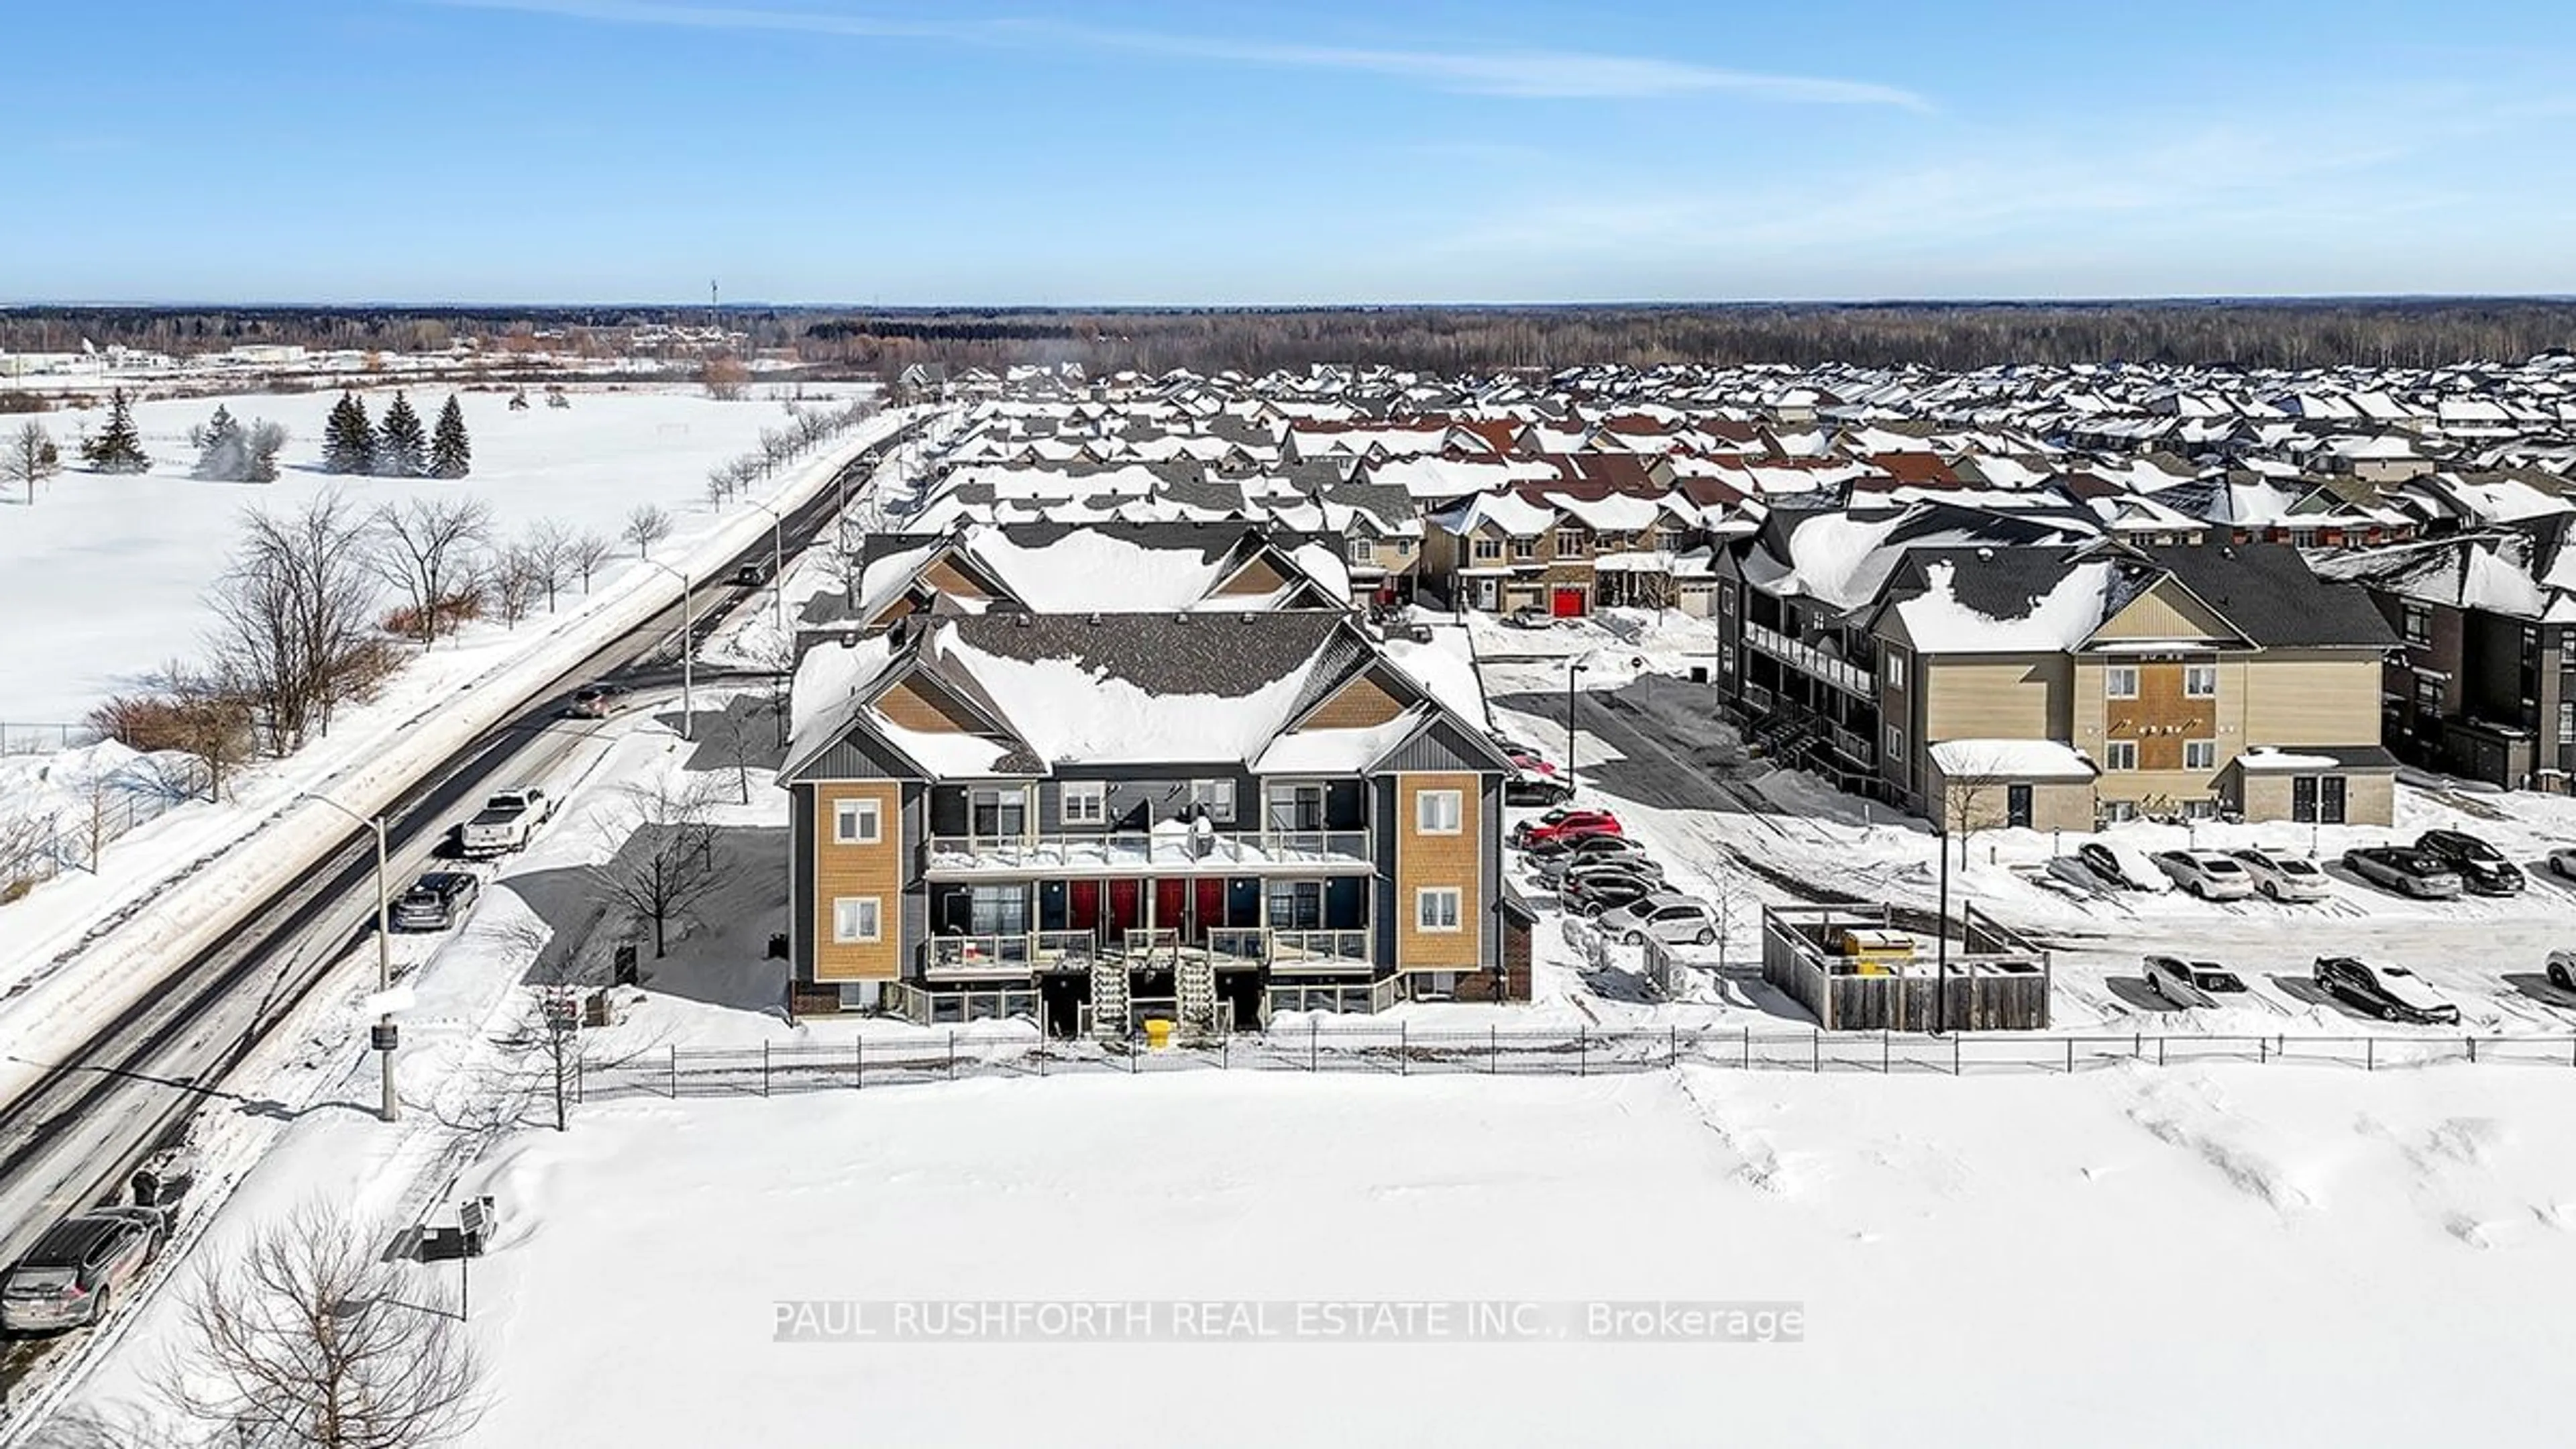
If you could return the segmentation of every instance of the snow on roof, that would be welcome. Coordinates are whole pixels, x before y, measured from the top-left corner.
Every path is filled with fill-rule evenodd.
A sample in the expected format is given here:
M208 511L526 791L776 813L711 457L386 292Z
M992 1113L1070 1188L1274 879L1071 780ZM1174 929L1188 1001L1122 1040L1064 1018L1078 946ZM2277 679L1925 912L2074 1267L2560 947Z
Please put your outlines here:
M1480 729L1491 727L1485 695L1475 664L1469 630L1457 625L1434 626L1431 643L1417 643L1396 635L1385 640L1382 650L1391 664L1421 686L1441 704L1471 726Z
M1290 558L1297 566L1338 598L1348 598L1351 591L1348 560L1343 553L1317 543L1300 544L1289 551Z
M1198 547L1156 548L1135 537L1086 528L1055 535L1039 546L1028 546L999 531L980 532L968 541L968 550L977 561L989 566L1006 589L1037 613L1075 613L1096 610L1111 602L1122 612L1163 612L1185 609L1199 603L1231 571L1232 553L1209 554Z
M1585 500L1551 492L1543 495L1548 503L1596 531L1631 532L1655 526L1663 514L1662 505L1654 499L1624 494L1613 494L1597 499Z
M1479 495L1465 506L1443 517L1439 524L1452 534L1463 536L1489 525L1510 536L1531 537L1541 534L1554 525L1557 516L1554 510L1529 502L1512 493Z
M1041 759L1095 763L1245 761L1261 750L1286 723L1316 665L1314 658L1238 698L1207 694L1158 694L1073 658L1020 660L983 652L943 628L931 647L972 677Z
M859 711L861 698L894 658L890 635L863 637L850 644L828 643L809 649L797 665L790 689L791 741L785 757L792 766L829 747L842 736Z
M2117 572L2113 563L2097 562L2074 565L2048 593L2032 600L2029 612L2017 618L1997 618L1963 604L1954 592L1956 565L1946 560L1930 564L1925 571L1928 591L1894 606L1915 649L1928 653L2004 653L2061 652L2077 648L2101 626Z
M2043 780L2089 780L2097 774L2091 762L2079 751L2067 744L2045 739L1968 738L1932 744L1928 752L1935 766L1949 779L1996 778Z
M1433 716L1428 706L1414 706L1384 724L1361 728L1305 729L1278 736L1250 763L1252 772L1261 775L1348 774L1363 772L1393 751Z
M2307 754L2277 749L2269 746L2258 746L2239 753L2237 760L2240 768L2250 771L2281 770L2327 770L2343 768L2343 762L2334 756Z

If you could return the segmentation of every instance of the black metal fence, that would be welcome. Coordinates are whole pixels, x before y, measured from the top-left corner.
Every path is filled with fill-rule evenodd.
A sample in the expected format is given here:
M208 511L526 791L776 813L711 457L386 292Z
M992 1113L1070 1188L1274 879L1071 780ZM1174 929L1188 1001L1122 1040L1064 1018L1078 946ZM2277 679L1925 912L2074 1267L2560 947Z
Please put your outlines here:
M2576 1068L2576 1035L2543 1037L2458 1035L2228 1036L1834 1033L1722 1028L1623 1030L1421 1030L1397 1023L1376 1027L1273 1031L1153 1050L1141 1044L1040 1041L1032 1035L957 1034L745 1049L670 1048L607 1060L585 1052L575 1079L581 1098L755 1096L992 1078L1208 1071L1339 1072L1395 1076L1459 1074L1586 1077L1640 1073L1687 1065L1729 1069L1955 1076L2000 1071L2070 1074L2124 1064L2171 1066L2208 1062L2327 1065L2363 1070L2409 1069L2448 1064Z

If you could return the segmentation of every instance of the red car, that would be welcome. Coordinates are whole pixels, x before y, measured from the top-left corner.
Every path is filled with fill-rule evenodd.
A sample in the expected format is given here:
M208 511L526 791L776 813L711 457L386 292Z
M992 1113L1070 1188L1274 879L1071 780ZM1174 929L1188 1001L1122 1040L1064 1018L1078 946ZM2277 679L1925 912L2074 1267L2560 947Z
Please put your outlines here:
M1543 847L1555 842L1567 842L1590 835L1623 833L1620 821L1609 812L1585 809L1559 809L1549 811L1538 819L1518 825L1513 832L1514 842L1526 849Z
M1506 756L1516 768L1522 771L1550 777L1556 776L1557 771L1554 765L1537 756L1521 752L1510 752Z

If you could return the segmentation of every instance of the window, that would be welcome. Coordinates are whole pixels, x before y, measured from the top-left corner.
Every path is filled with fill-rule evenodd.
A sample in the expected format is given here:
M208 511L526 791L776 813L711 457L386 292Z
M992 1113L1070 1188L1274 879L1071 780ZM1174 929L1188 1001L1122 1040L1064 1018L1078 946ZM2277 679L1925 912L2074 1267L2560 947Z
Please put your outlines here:
M881 900L876 897L837 898L834 902L834 939L836 944L862 944L875 943L881 940Z
M1312 832L1324 830L1327 814L1327 797L1324 785L1314 783L1274 784L1266 788L1266 829L1279 832Z
M1677 529L1658 529L1653 537L1656 551L1663 553L1678 553L1684 548L1686 539L1683 532Z
M2115 665L2105 669L2105 697L2112 699L2134 699L2138 697L2139 671L2135 665Z
M2218 671L2216 665L2190 665L2185 668L2185 695L2190 698L2206 699L2215 697L2218 691Z
M2106 744L2106 769L2113 771L2133 771L2137 769L2137 742L2126 740L2114 740Z
M2215 769L2217 765L2218 753L2217 742L2213 740L2189 740L2184 743L2183 758L2184 769L2205 771Z
M1903 689L1907 686L1908 657L1904 652L1892 650L1885 655L1883 662L1884 686L1891 689Z
M1893 761L1903 761L1906 756L1906 734L1902 727L1894 724L1890 724L1885 727L1885 740L1884 747L1886 759Z
M1516 560L1534 560L1538 554L1538 541L1536 537L1514 538L1511 542L1511 555Z
M1503 555L1503 546L1501 540L1485 537L1479 537L1472 540L1471 555L1474 560L1480 562L1490 562L1499 561Z
M2402 615L2403 636L2410 645L2429 645L2429 631L2430 615L2428 606L2410 603L2403 606Z
M2415 691L2415 701L2418 715L2438 718L2443 711L2444 688L2443 683L2439 678L2417 675Z
M974 935L1015 935L1029 931L1029 889L1023 885L977 886L969 888L969 924Z
M1417 889L1416 894L1417 929L1426 932L1455 932L1461 929L1462 891L1456 887Z
M1350 562L1364 565L1373 564L1376 560L1376 544L1372 538L1353 536L1346 541L1346 556Z
M1422 790L1416 794L1416 833L1432 835L1452 835L1462 833L1462 793L1457 790Z
M1272 930L1322 930L1323 920L1324 888L1320 882L1297 882L1275 881L1268 888L1268 925Z
M1062 825L1068 826L1098 826L1106 823L1106 784L1096 782L1067 782L1059 787L1059 801Z
M879 843L882 839L881 801L873 799L842 799L834 803L834 843L843 845Z
M974 837L990 839L1017 839L1026 831L1027 796L1021 788L998 789L984 788L969 791L970 829Z
M2563 701L2558 706L2557 739L2560 746L2576 745L2576 701Z
M1229 779L1193 780L1190 786L1190 800L1193 810L1204 808L1209 818L1215 822L1230 823L1235 819L1235 782Z
M1561 557L1580 556L1585 552L1585 534L1581 529L1567 528L1558 530L1556 538L1556 552Z

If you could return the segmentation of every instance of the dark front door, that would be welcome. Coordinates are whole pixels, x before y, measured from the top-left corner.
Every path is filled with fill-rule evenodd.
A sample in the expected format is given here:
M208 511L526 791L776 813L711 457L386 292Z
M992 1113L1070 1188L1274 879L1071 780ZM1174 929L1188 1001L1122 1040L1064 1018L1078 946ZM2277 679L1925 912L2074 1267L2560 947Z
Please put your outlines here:
M2325 776L2318 779L2317 819L2320 824L2344 824L2346 819L2347 780L2343 776Z
M2318 823L2318 781L2316 777L2300 776L2292 780L2292 820L2297 823Z
M1079 1032L1079 1010L1088 997L1089 984L1088 975L1057 973L1040 977L1040 986L1044 1030L1049 1037L1069 1039Z
M2033 815L2033 787L2028 784L2010 784L2007 788L2006 814L2008 826L2014 828L2031 828Z

